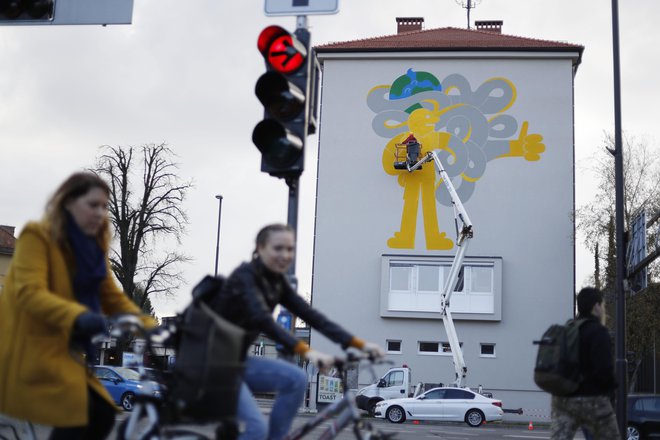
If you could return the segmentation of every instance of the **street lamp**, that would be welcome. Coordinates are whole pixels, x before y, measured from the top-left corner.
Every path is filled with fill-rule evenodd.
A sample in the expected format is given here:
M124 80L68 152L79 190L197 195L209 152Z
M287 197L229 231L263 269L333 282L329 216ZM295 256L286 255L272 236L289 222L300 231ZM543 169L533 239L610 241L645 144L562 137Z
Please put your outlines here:
M614 131L615 139L614 150L609 151L614 155L615 185L615 215L616 247L616 276L615 281L616 303L616 337L615 341L616 377L619 385L616 391L616 416L620 432L624 439L627 428L627 368L625 334L626 329L625 320L625 293L624 289L625 267L625 256L624 181L623 166L624 162L622 145L621 114L620 61L619 36L618 0L611 0L612 12L613 66L614 106Z
M215 276L219 275L218 274L218 268L219 246L220 229L221 217L221 213L222 199L223 199L222 195L216 195L215 198L218 199L219 204L218 205L218 210L217 233L216 245L215 268Z

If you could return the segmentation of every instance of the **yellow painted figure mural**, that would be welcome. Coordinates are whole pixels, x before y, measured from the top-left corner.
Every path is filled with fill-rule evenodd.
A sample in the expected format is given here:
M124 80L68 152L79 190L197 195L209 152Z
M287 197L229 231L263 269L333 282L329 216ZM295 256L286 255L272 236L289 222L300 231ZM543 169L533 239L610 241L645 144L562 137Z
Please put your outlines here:
M545 150L541 134L529 134L529 121L523 121L518 131L518 121L512 116L505 113L516 101L516 87L507 78L490 78L473 91L468 81L459 74L451 74L441 82L431 73L409 69L405 75L399 77L390 85L376 86L369 91L367 102L370 109L376 113L372 126L377 135L389 139L383 151L382 164L385 172L398 178L398 182L403 188L403 204L400 227L387 241L387 247L397 249L414 249L419 204L422 210L426 250L450 250L454 244L445 232L438 230L437 203L451 207L451 197L436 175L433 163L425 164L421 170L410 172L393 168L396 146L412 134L421 145L420 157L435 149L463 203L469 200L479 179L484 175L489 160L506 157L518 157L528 161L538 161Z

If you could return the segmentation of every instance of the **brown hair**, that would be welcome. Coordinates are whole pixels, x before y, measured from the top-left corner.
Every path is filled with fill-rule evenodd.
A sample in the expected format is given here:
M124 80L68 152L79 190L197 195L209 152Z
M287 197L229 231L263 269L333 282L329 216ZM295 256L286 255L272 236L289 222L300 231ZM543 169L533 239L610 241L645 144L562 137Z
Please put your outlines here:
M291 226L284 224L271 224L262 228L258 233L255 242L255 249L253 252L253 258L256 258L258 254L258 248L266 245L272 233L283 232L292 232L295 237L295 232Z
M65 207L67 203L84 195L94 188L98 188L105 192L107 196L110 196L110 189L106 182L98 176L90 172L79 172L73 174L63 182L51 197L47 203L44 217L50 228L52 238L63 248L68 248L66 230L67 213ZM104 251L108 251L110 240L110 228L107 216L96 238Z

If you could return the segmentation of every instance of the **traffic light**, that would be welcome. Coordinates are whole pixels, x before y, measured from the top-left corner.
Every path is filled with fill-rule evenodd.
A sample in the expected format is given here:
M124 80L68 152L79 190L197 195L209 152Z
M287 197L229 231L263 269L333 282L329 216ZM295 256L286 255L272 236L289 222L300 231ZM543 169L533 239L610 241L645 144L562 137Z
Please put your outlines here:
M54 4L54 0L0 0L0 21L26 22L37 21L48 21L53 19Z
M264 119L255 126L252 137L253 142L262 154L261 171L280 178L298 177L302 172L304 165L304 145L306 136L313 132L313 125L310 131L310 101L313 105L313 84L310 85L310 63L312 58L310 50L310 34L305 28L298 28L293 35L279 26L272 25L264 29L258 37L258 48L265 60L267 71L258 80L255 87L255 94L264 107Z

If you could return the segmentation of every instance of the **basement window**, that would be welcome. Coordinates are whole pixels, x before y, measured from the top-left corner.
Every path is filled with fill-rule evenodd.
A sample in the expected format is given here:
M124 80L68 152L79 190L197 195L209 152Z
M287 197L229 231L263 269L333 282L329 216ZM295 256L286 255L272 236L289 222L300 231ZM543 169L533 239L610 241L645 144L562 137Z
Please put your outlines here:
M401 354L402 341L400 340L387 340L386 343L386 350L387 354Z
M489 357L493 358L496 357L495 350L495 345L497 344L491 343L481 343L480 346L480 357Z

